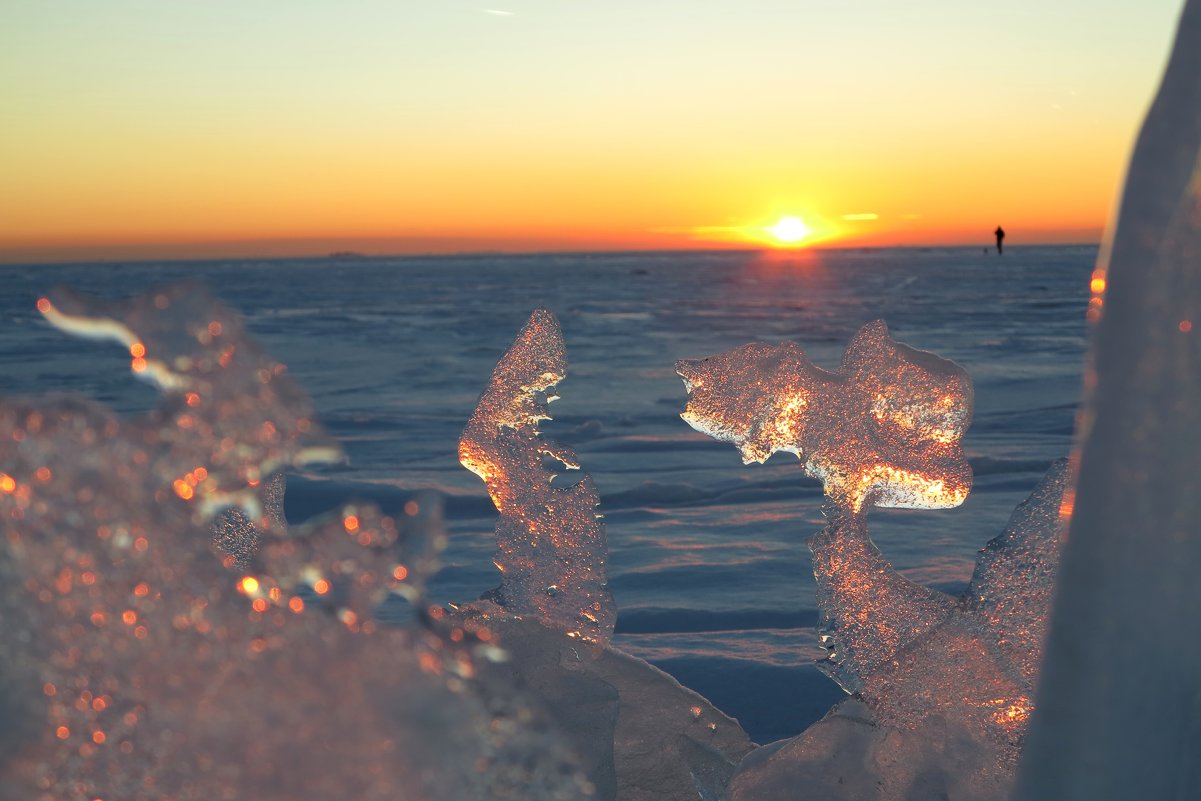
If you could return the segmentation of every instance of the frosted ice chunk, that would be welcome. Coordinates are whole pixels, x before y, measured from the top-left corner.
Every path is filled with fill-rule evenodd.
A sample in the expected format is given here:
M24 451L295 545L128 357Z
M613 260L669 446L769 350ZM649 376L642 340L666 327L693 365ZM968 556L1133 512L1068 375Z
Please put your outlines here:
M512 615L533 615L548 625L589 641L607 642L614 627L615 611L611 594L606 587L606 545L603 527L596 510L599 500L590 476L567 488L551 485L555 474L544 465L547 460L560 463L568 469L579 469L576 457L568 448L542 439L537 424L549 418L547 404L556 397L549 393L566 374L565 349L558 321L548 310L536 310L496 366L459 443L460 462L483 480L500 516L496 527L497 551L495 562L503 577L495 600Z
M1086 366L1086 390L1077 433L1078 479L1048 637L1046 656L1017 798L1107 801L1130 798L1193 799L1201 796L1201 520L1201 112L1201 1L1184 3L1176 40L1160 89L1149 110L1129 166L1118 221L1098 259L1090 317L1098 320Z
M246 572L228 570L238 558L213 551L211 514L223 503L238 502L253 522L261 512L252 485L282 464L302 465L337 448L316 429L303 391L244 337L237 317L207 296L177 287L108 306L57 295L41 309L69 330L108 333L130 346L133 371L153 373L165 397L149 414L126 421L98 403L68 397L0 400L0 580L0 766L3 798L209 800L223 798L352 798L365 800L505 798L576 799L593 793L570 750L527 695L495 689L486 678L488 656L497 650L482 631L451 628L431 612L427 629L384 629L371 618L376 603L390 591L417 597L443 534L438 517L412 512L394 520L371 505L353 506L287 532L265 525Z
M881 507L946 508L960 505L971 488L971 472L962 452L961 439L971 419L973 394L969 376L955 363L891 340L884 322L866 324L848 344L839 372L829 372L812 364L797 344L749 344L706 359L679 361L676 366L690 395L682 418L697 430L738 446L745 463L764 461L778 450L799 455L806 473L822 481L827 496L856 512L867 502Z

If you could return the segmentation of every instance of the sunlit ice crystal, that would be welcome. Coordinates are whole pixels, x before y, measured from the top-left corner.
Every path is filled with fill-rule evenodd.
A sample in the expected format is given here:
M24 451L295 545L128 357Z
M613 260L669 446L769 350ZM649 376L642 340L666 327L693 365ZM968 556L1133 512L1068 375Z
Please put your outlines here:
M391 591L417 599L445 531L414 509L398 521L369 505L346 507L324 519L290 531L269 524L252 532L259 546L237 556L213 550L211 513L223 502L239 502L252 522L262 513L256 484L280 465L303 465L333 449L312 423L307 399L282 369L246 340L237 317L201 291L175 287L111 306L56 296L38 306L64 328L129 341L133 372L154 374L164 397L152 413L126 420L91 400L57 397L0 400L0 710L0 789L5 797L51 801L186 799L375 799L577 798L590 790L551 730L532 731L536 708L509 696L499 707L471 682L479 639L449 632L384 629L372 620L373 607ZM161 354L161 371L137 361Z
M960 444L972 416L973 390L967 373L955 363L891 340L883 321L866 324L849 343L838 371L830 372L814 365L797 345L752 343L706 359L679 361L676 366L689 394L682 418L694 428L717 439L736 444L745 463L764 461L778 450L799 455L806 473L822 481L826 493L836 502L857 512L867 503L881 507L948 508L961 504L971 488L971 471Z
M577 459L568 449L541 439L536 426L545 419L554 388L567 372L564 346L557 321L549 312L537 310L497 365L460 442L460 461L483 479L499 513L496 563L502 574L501 587L477 601L447 610L450 623L483 627L503 642L506 658L480 672L484 678L508 678L510 685L531 688L576 750L598 797L635 801L696 799L701 774L709 783L728 776L733 764L753 746L739 724L661 671L616 649L608 642L613 626L613 602L604 584L607 547L596 511L597 496L588 477L570 487L555 487L553 469L577 468Z
M606 642L611 635L616 617L612 597L605 584L607 548L602 524L596 512L599 499L589 476L570 486L559 487L552 484L555 474L545 463L559 463L567 469L579 469L575 454L565 447L543 439L537 425L549 418L547 405L554 399L553 389L566 375L565 347L557 319L548 311L540 309L533 313L495 369L460 440L459 454L462 464L482 478L498 511L496 564L503 578L495 600L512 615L536 617L547 625L590 641Z

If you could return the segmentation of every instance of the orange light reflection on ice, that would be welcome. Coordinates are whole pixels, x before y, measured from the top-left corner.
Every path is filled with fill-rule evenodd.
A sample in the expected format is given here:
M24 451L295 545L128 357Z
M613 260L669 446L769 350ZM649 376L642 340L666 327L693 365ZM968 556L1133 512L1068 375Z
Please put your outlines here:
M1023 727L1033 709L1032 700L1023 696L1012 700L1004 698L993 699L989 704L998 708L992 716L993 722L1007 729L1012 729Z

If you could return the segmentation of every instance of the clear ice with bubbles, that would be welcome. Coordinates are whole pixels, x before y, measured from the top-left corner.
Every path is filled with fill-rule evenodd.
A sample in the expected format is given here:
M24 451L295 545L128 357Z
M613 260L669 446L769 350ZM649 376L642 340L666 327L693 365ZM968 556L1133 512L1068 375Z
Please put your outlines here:
M973 394L970 380L964 370L953 362L894 341L882 320L865 325L849 342L839 370L831 372L814 365L797 345L752 343L706 359L678 361L676 367L690 395L682 416L694 429L737 446L745 463L762 462L779 450L797 454L807 474L821 481L829 498L856 512L866 505L908 508L948 508L960 505L971 489L971 473L960 444L972 414Z

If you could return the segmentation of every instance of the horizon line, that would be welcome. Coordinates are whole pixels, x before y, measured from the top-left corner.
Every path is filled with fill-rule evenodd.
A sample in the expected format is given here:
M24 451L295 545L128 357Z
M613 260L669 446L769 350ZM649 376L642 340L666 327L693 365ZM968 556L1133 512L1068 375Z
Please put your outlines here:
M108 263L205 263L242 260L281 261L317 261L451 258L518 257L564 255L679 254L768 254L780 257L796 256L816 252L887 250L934 250L973 249L994 250L993 246L980 242L925 244L847 244L819 243L807 246L783 247L712 244L704 247L536 247L508 249L493 247L482 247L459 250L399 251L368 252L354 248L341 248L321 253L267 253L235 250L213 255L147 255L136 251L162 247L168 249L195 247L226 248L242 243L279 244L325 241L320 236L310 239L233 240L211 243L159 244L66 247L20 248L23 253L10 255L0 248L0 267L45 266ZM1011 249L1100 247L1103 237L1088 241L1042 242L1006 245ZM71 250L92 251L92 256L69 254ZM109 254L95 253L109 248L126 252ZM39 258L37 251L45 251L47 255Z

